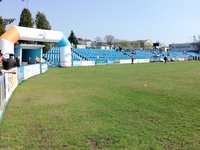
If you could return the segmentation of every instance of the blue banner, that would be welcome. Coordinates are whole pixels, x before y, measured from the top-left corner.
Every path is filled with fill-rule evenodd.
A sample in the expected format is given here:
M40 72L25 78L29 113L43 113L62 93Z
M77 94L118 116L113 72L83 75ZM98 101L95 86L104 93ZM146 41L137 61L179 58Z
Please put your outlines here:
M114 60L108 60L108 64L114 64Z
M24 79L24 67L18 67L18 75L17 73L18 77L18 82L21 83Z

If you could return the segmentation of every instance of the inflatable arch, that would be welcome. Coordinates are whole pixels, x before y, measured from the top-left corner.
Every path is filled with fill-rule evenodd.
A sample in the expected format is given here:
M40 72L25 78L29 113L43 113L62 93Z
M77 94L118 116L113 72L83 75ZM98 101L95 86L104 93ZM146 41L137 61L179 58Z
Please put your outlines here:
M5 32L0 38L0 49L1 49L3 54L5 55L10 54L14 54L14 44L19 40L33 41L48 42L57 42L57 43L60 48L60 66L63 67L71 67L72 63L71 62L71 47L70 43L67 38L62 32L58 31L47 30L30 28L17 26L13 26Z

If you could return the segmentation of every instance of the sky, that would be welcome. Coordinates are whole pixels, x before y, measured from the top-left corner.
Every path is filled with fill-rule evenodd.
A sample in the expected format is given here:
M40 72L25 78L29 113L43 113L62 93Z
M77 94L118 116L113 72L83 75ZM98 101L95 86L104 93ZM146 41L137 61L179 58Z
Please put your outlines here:
M20 0L3 0L0 3L0 15L4 18L16 18L16 21L11 25L18 25L21 12L22 12L23 8L29 8L33 18L35 18L37 12L39 11L44 13L51 26L52 30L57 30L61 31L67 35L73 30L76 36L79 38L95 40L96 37L100 37L104 39L105 35L113 35L115 39L132 41L149 39L154 42L158 41L167 45L171 43L179 43L192 42L194 35L200 35L200 8L199 10L200 0L24 0L29 2L23 2Z

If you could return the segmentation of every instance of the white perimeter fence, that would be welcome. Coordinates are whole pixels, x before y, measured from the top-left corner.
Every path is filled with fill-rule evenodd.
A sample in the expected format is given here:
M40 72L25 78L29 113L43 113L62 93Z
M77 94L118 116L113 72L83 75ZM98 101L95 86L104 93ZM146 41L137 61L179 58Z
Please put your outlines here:
M47 71L48 70L48 66L47 63L39 63L41 64L36 64L24 66L22 67L17 67L10 70L16 71L16 74L7 73L0 75L0 122L2 118L7 105L12 94L14 90L15 90L19 83L23 82L22 81L34 76L37 75L41 74Z

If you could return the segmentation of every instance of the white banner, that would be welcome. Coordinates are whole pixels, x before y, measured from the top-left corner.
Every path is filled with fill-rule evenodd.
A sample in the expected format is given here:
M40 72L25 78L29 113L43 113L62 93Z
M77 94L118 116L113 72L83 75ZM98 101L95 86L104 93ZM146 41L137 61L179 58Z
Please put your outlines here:
M40 64L36 64L32 65L24 66L24 78L25 80L33 76L40 74Z
M43 73L47 71L48 69L48 64L44 63L45 64L41 64L41 73Z
M81 66L95 66L95 61L81 61Z
M120 60L120 64L131 64L132 62L132 60L130 59L126 59L128 60Z
M134 63L150 63L150 59L134 59Z
M16 71L16 74L6 73L5 76L6 92L6 101L8 101L8 100L17 86L18 86L18 82L17 73L17 68L14 68L10 70L15 71Z

